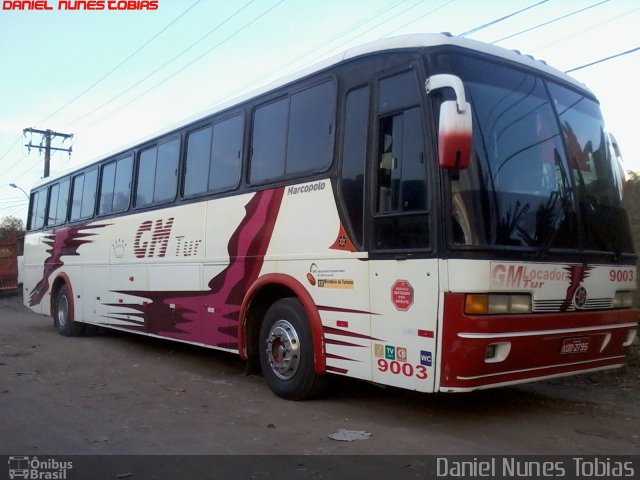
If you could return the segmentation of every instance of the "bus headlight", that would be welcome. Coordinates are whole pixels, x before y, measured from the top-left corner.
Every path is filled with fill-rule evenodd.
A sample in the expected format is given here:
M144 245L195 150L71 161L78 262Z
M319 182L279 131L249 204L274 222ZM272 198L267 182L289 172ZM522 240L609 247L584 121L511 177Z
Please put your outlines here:
M619 291L615 293L614 299L614 303L613 307L617 309L620 308L631 308L633 304L633 297L634 291Z
M465 298L465 313L473 315L494 314L524 314L532 312L532 303L530 294L467 294Z

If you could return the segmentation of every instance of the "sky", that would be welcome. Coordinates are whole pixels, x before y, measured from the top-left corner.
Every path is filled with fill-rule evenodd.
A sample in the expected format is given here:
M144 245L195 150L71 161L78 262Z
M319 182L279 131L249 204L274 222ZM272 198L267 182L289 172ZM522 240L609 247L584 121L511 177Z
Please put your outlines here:
M39 149L24 146L29 143L40 145L41 135L22 134L25 127L74 134L73 140L54 139L52 146L72 149L72 153L52 153L51 175L74 168L209 109L234 97L357 45L389 36L417 33L447 32L521 51L564 71L616 56L569 74L586 85L599 97L608 130L615 134L624 158L624 169L640 172L640 134L637 117L640 107L637 85L640 79L640 50L617 56L640 47L640 0L235 0L156 0L157 9L109 10L109 2L116 7L126 5L127 1L95 0L93 5L105 4L103 11L65 10L59 0L46 0L51 10L10 10L15 3L37 3L0 0L0 217L11 215L26 221L28 197L11 182L27 192L43 175L44 156ZM91 2L67 1L69 6L83 7ZM129 5L142 7L150 1L131 0Z

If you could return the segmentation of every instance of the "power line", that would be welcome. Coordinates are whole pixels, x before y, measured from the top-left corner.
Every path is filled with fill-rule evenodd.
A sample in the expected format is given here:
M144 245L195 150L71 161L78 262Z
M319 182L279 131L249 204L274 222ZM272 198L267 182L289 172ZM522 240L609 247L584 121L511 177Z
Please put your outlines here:
M353 24L334 35L330 38L322 42L307 50L293 59L264 75L261 75L262 78L271 76L274 73L281 71L282 69L290 66L313 53L317 52L321 49L327 46L336 40L350 33L365 24L409 0L401 0L379 10L373 14Z
M18 136L16 140L13 143L1 157L0 155L0 161L4 159L18 143L22 140L23 136Z
M532 53L548 48L550 46L557 44L581 34L587 31L591 31L596 28L612 22L628 15L636 11L640 10L640 8L634 8L621 14L598 23L594 25L589 26L579 31L566 36L531 50Z
M11 216L15 215L16 212L23 209L28 208L28 204L26 201L25 204L17 207L9 212L10 213L5 214L5 216Z
M16 177L15 176L15 180L21 179L29 173L31 173L35 168L40 166L40 164L39 159L37 162L30 167L25 171ZM23 157L23 159L27 158L28 157Z
M386 33L382 38L388 37L390 35L408 26L441 9L449 5L456 0L450 0L433 9L403 25L391 31Z
M548 2L550 0L543 0L539 2L507 15L487 23L474 28L470 30L459 35L460 37L464 37L468 35L476 32L501 22L540 5Z
M103 81L153 41L168 29L193 8L203 0L196 0L192 5L185 10L138 48L104 75L80 93L45 118L38 123L42 124L80 98Z
M19 197L16 196L12 197L7 197L0 199L0 205L12 204L19 201L24 201L24 197L22 196Z
M582 69L616 58L630 54L640 50L640 46L639 46L632 49L616 54L585 64L565 71L565 73L568 73Z
M265 80L277 73L281 73L285 69L290 67L299 61L317 52L330 44L336 40L343 37L374 19L393 9L397 6L409 0L401 0L385 7L371 15L351 25L337 33L328 39L314 46L300 54L294 58L263 74L240 87L230 96L235 96L244 91L260 83L265 83ZM309 61L303 65L309 65Z
M415 3L394 15L373 26L361 33L345 42L344 42L339 45L335 47L327 53L330 53L344 46L358 38L359 38L377 28L385 23L390 21L394 19L412 9L416 7L418 4L423 3L424 0L420 0Z
M182 56L198 44L203 41L236 16L250 5L256 1L254 0L249 0L246 4L237 10L232 14L189 46L147 75L140 80L129 86L125 90L111 98L97 107L93 109L86 114L72 121L71 124L74 124L95 113L124 95L151 77Z
M569 13L551 20L526 29L491 42L491 44L494 44L534 30L567 18L585 11L609 2L611 0L603 0L603 1Z
M253 24L261 19L287 0L280 0L280 1L233 33L217 44L194 59L172 74L158 82L149 88L130 100L125 104L118 107L95 121L90 125L95 125L107 117L136 101L137 100L185 70L196 62L216 49L241 32L245 30Z
M5 209L10 209L16 207L21 207L29 203L29 200L28 200L23 197L22 199L3 205L0 206L0 209L7 210Z

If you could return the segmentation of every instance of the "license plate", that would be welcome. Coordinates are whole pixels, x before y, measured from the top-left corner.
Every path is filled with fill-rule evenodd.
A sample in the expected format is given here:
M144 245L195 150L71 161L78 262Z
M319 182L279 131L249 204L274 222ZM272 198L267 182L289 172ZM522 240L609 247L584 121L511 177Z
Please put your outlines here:
M591 341L591 337L584 337L580 338L566 338L563 340L560 353L563 354L568 354L585 353L589 351Z

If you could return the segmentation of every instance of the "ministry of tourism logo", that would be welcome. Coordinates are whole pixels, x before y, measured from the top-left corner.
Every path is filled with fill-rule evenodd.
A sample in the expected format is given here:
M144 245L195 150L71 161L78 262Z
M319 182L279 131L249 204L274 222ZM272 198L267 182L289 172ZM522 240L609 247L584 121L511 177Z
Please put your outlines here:
M73 468L72 461L61 461L49 458L42 460L37 457L21 456L9 456L8 462L9 476L11 480L15 479L44 480L63 480L67 479L67 472Z

